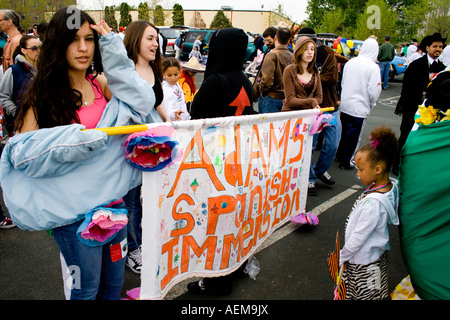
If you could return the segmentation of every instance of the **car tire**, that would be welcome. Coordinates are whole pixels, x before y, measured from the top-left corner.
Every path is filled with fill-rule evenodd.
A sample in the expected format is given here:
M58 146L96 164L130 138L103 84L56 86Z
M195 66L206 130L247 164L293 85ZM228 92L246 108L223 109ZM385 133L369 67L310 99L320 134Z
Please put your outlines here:
M390 81L394 80L394 79L397 74L395 68L392 70L390 70L389 75L389 79Z

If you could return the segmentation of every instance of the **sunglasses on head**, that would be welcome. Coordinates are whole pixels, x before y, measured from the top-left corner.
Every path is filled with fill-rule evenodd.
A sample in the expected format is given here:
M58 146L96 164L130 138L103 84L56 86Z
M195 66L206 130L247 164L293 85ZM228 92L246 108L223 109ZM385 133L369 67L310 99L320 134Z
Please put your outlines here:
M24 48L30 50L35 51L40 49L40 46L33 46L29 48Z

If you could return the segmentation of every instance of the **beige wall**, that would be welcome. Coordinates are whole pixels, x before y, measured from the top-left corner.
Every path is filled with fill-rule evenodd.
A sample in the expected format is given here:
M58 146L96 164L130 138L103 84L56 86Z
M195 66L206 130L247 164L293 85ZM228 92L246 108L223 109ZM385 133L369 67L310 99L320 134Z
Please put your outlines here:
M280 16L276 13L272 11L251 11L237 10L235 11L224 11L224 13L231 22L233 27L240 28L247 32L262 33L268 26L277 26L282 25L290 28L293 22ZM208 29L218 10L184 10L184 17L185 25L192 26L191 22L196 12L199 12ZM95 21L100 21L103 17L105 11L87 11ZM170 26L172 25L172 10L165 10L165 25ZM131 11L130 13L133 21L138 20L138 11ZM120 22L120 12L116 11L115 13L117 22Z
M270 11L224 11L225 16L229 19L234 27L243 29L244 31L248 31L256 33L261 33L268 27L272 25L278 25L281 20L287 20L290 28L292 23L288 20L281 17L275 13ZM216 10L198 10L208 29L217 12ZM184 10L185 24L189 25L193 19L196 11L194 10ZM271 25L269 22L271 17L272 23Z

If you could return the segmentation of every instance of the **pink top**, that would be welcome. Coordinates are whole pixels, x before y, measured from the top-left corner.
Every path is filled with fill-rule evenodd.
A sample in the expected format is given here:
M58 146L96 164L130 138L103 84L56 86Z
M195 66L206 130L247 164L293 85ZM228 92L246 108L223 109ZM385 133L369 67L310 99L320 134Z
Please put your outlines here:
M77 109L77 114L80 120L80 123L86 127L86 129L91 129L95 128L102 115L107 103L106 97L102 94L98 81L95 79L92 80L92 74L86 78L90 82L95 94L95 99L93 103L86 106L82 106L78 111Z
M83 125L88 129L92 129L96 127L102 115L107 103L105 96L101 92L100 86L97 80L95 79L92 80L92 75L88 75L87 80L90 82L95 94L95 99L93 103L89 105L81 107L77 112L80 122ZM111 207L124 201L120 199L112 202L105 207Z

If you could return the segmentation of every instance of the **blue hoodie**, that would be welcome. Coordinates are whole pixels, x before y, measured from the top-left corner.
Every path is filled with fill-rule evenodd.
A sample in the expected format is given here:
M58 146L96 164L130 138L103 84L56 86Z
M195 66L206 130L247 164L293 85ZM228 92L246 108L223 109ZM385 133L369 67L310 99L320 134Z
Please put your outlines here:
M122 135L108 137L104 132L96 130L81 131L85 128L80 123L22 133L11 138L5 146L0 162L0 181L6 206L15 224L20 228L26 230L46 230L73 223L84 218L86 213L94 208L107 205L113 201L121 199L128 191L141 183L141 173L125 161L123 144L127 136ZM128 57L122 41L111 33L99 39L105 76L113 96L107 105L97 127L107 127L158 122L162 121L154 107L155 97L152 87L136 73L134 64Z

